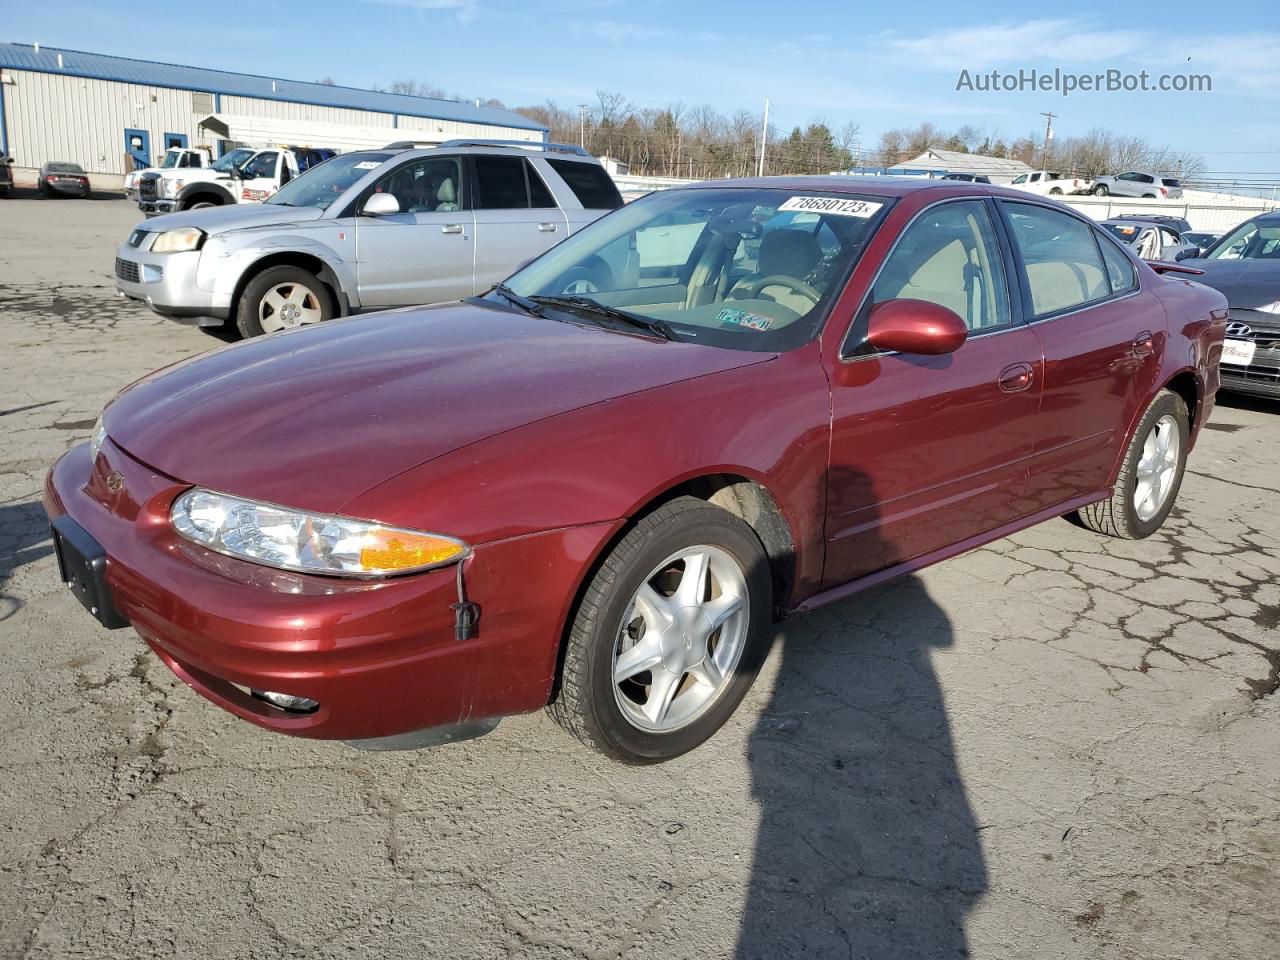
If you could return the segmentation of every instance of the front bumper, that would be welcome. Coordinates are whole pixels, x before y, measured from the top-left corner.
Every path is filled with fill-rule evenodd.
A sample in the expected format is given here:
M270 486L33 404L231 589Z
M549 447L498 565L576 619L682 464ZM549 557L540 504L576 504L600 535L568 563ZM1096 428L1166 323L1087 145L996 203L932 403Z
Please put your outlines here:
M121 296L144 303L157 313L174 319L191 319L202 325L219 325L230 317L230 297L202 289L196 283L201 254L200 250L170 254L155 254L126 242L117 246L115 264L116 289ZM154 238L149 233L143 241L144 246Z
M575 528L479 546L465 568L469 598L481 606L480 623L471 638L460 642L454 636L455 568L378 581L351 580L288 573L213 553L176 536L167 519L173 499L189 486L135 460L107 439L94 463L85 444L74 448L54 464L45 483L44 505L51 518L68 514L107 551L106 581L117 609L171 670L201 695L239 717L277 732L323 739L378 740L428 728L472 724L479 720L537 709L549 700L561 631L587 555L593 555L619 524ZM246 689L270 690L319 701L313 714L288 713L251 696Z
M149 218L178 211L178 204L176 200L166 199L150 199L146 200L140 199L138 203L139 209Z
M1230 311L1230 321L1246 324L1251 328L1247 338L1254 343L1254 353L1251 361L1247 366L1224 363L1219 365L1222 390L1258 396L1280 398L1280 320L1275 315L1260 311L1235 308Z

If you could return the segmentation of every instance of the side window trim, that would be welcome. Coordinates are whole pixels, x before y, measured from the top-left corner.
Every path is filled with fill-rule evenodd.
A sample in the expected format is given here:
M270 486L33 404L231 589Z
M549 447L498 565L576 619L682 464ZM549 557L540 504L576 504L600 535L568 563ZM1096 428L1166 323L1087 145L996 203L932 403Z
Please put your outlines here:
M997 240L1003 271L1010 319L1008 323L978 332L970 331L970 337L979 337L997 334L1024 327L1025 323L1014 299L1014 289L1010 282L1008 252L1005 248L1001 219L994 216L989 207L991 198L988 194L972 196L954 196L932 202L918 210L901 229L876 269L850 320L842 338L838 356L839 362L856 362L864 359L886 355L882 353L854 353L862 344L852 344L859 321L886 266L890 263L902 240L916 223L926 214L944 205L962 202L979 202L987 213Z
M1022 256L1015 251L1019 284L1023 291L1023 302L1025 322L1030 325L1061 317L1111 301L1138 295L1143 290L1141 272L1134 266L1135 283L1133 288L1119 293L1114 293L1043 314L1035 314L1028 281ZM1107 234L1090 221L1070 210L1064 211L1058 206L1039 202L1034 198L1027 199L999 197L994 198L1011 241L1013 228L1008 219L1007 205L1023 205L1040 207L1071 217L1086 226L1094 236L1095 244L1100 243L1099 236L1104 234L1105 240L1123 249L1123 245L1116 239ZM1105 258L1099 247L1098 252L1105 273L1108 277ZM1125 251L1126 258L1134 259Z

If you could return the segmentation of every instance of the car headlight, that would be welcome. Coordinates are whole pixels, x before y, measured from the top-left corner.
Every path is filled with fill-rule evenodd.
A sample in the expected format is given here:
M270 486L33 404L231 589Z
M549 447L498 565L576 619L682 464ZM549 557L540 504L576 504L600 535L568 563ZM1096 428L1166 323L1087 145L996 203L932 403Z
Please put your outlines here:
M107 436L101 415L95 423L90 439L91 460L96 461L103 443Z
M350 577L378 577L423 571L467 558L471 547L456 538L326 514L316 514L254 501L195 487L177 497L170 512L175 530L183 537L212 550L244 560L291 571Z
M167 253L184 252L199 249L206 235L202 230L192 227L174 229L157 235L149 250L154 253Z

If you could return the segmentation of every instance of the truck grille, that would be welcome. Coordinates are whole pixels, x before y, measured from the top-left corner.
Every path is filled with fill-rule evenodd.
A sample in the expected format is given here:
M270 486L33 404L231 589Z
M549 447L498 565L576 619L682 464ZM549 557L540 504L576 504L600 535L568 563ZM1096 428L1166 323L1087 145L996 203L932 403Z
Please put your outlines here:
M130 283L138 283L140 279L139 267L137 263L117 257L115 260L115 274L118 278Z
M158 193L157 188L157 183L159 179L159 174L145 174L138 180L138 187L139 197L143 199L153 200L157 198Z

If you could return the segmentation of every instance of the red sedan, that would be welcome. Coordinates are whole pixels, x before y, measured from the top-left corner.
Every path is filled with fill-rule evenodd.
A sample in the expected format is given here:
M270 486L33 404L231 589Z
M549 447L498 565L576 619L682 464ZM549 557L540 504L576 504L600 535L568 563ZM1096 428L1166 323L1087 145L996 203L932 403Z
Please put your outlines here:
M1176 265L1147 266L1089 220L1052 201L976 184L798 178L711 182L647 196L577 233L479 299L327 323L240 344L167 368L127 388L107 408L91 443L71 450L51 470L44 494L64 579L105 626L132 625L169 667L205 697L249 721L280 732L380 747L422 745L484 733L502 716L544 707L582 741L628 763L656 762L695 748L734 713L768 650L774 622L1063 514L1103 534L1140 539L1159 529L1174 504L1187 456L1214 403L1227 303Z

